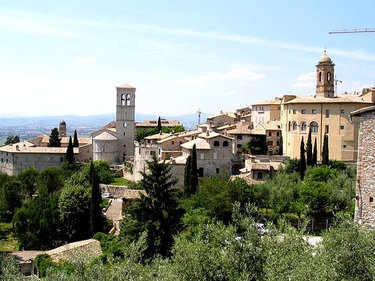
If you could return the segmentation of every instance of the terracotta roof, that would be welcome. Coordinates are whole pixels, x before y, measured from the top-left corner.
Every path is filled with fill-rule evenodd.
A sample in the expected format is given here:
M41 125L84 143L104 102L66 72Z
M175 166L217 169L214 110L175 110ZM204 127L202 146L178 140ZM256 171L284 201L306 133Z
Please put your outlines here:
M331 98L316 97L306 96L299 96L289 101L283 103L286 104L307 103L365 103L372 104L372 102L366 100L362 97L358 95L348 94L339 94L335 97Z
M158 121L156 120L147 120L139 122L136 123L136 127L157 127L158 123ZM162 127L173 127L181 125L180 121L178 120L170 120L162 119L161 122Z
M375 106L368 106L370 107L365 107L354 111L349 114L349 116L359 116L363 114L361 113L366 113L368 112L375 111Z
M111 134L105 131L93 138L95 140L117 140L117 138Z
M239 122L235 124L237 126L234 129L230 130L227 131L228 134L240 134L244 135L247 134L251 134L251 123L249 122Z
M236 117L236 113L234 112L220 112L219 114L213 115L209 117L207 117L207 120L222 116L228 116L234 118Z
M0 147L0 152L19 153L35 153L42 154L40 153L51 154L66 154L67 148L68 147L35 147L34 145L30 146L24 145L22 144L28 142L21 142L16 144L11 145L7 145ZM79 153L79 148L74 148L74 153Z
M269 100L263 101L256 103L252 104L252 106L264 105L268 105L277 104L275 105L281 104L282 99L277 97L273 100Z
M155 134L150 136L148 136L143 139L150 140L160 140L168 137L172 135L169 133L157 133L159 134Z
M181 147L188 149L192 149L194 144L196 145L196 149L203 150L207 150L211 149L209 142L205 139L199 138L192 140L181 145Z

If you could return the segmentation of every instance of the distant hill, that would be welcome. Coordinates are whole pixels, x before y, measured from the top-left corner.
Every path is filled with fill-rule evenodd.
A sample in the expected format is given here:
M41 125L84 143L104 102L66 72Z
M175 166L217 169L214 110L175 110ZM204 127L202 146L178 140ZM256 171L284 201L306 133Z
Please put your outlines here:
M6 116L0 117L0 146L7 136L19 136L21 140L28 140L41 134L45 134L49 135L52 129L59 126L59 123L63 120L66 122L68 135L73 135L75 129L79 136L90 136L91 133L107 124L115 119L115 114L100 114L102 115L79 116L72 115L60 116L29 117L21 116ZM170 120L179 120L186 130L190 130L195 129L198 122L198 118L197 114L188 114L190 115L172 116L160 116L163 118ZM136 122L148 120L157 120L159 116L157 115L143 114L136 114ZM205 122L207 117L213 115L202 113L200 119L202 124Z

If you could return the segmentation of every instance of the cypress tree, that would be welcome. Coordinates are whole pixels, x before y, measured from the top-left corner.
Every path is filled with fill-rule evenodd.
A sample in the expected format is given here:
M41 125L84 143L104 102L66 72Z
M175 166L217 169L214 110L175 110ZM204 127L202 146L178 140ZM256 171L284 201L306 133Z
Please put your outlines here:
M315 166L317 165L317 142L315 137L314 143L313 154L312 161L312 165Z
M100 205L102 200L101 195L101 191L100 189L98 173L94 167L93 163L91 162L90 170L91 180L90 179L91 185L91 194L90 215L90 231L91 235L92 235L102 230L102 224L103 220Z
M190 184L191 166L191 156L190 154L187 158L185 166L184 177L184 191L186 194L190 194Z
M79 147L79 143L77 135L77 131L75 129L74 134L73 143L73 147Z
M328 165L329 163L329 153L328 138L328 134L325 134L324 137L323 147L322 156L322 164L324 165Z
M161 118L159 115L157 126L157 133L163 132L162 131L162 129Z
M196 146L194 143L191 155L191 165L190 180L189 182L190 186L190 190L191 194L195 194L197 190L198 186L198 176L197 159Z
M301 141L300 148L300 176L302 181L304 177L305 176L306 166L305 150L305 146L303 136Z
M66 153L66 161L67 161L69 165L73 165L74 159L74 152L72 140L71 135L69 138L69 142Z
M311 128L309 131L307 142L307 166L313 166L313 154L312 147L311 132Z

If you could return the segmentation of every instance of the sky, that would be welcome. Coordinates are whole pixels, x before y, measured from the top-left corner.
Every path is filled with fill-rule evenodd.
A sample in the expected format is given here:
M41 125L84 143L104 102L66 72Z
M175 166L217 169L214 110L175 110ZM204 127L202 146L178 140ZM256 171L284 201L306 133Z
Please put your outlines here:
M0 8L0 116L18 115L27 116L91 115L115 113L117 86L128 84L136 88L136 113L158 115L163 117L194 114L199 110L204 113L216 114L222 111L231 111L288 94L310 96L315 94L316 65L325 51L335 64L338 93L346 92L353 93L375 85L375 33L361 33L329 34L332 30L375 28L373 13L375 9L375 1L331 1L269 0L171 1L161 0L139 1L115 0L99 1L1 0Z

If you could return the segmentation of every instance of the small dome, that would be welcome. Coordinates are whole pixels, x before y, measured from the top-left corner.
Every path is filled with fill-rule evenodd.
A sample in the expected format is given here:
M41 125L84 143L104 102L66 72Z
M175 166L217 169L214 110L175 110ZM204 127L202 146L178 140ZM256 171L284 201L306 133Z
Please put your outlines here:
M319 63L332 63L332 62L331 58L326 55L326 52L324 52L324 55L320 58Z
M66 124L64 120L63 119L60 123L60 125L65 126Z

